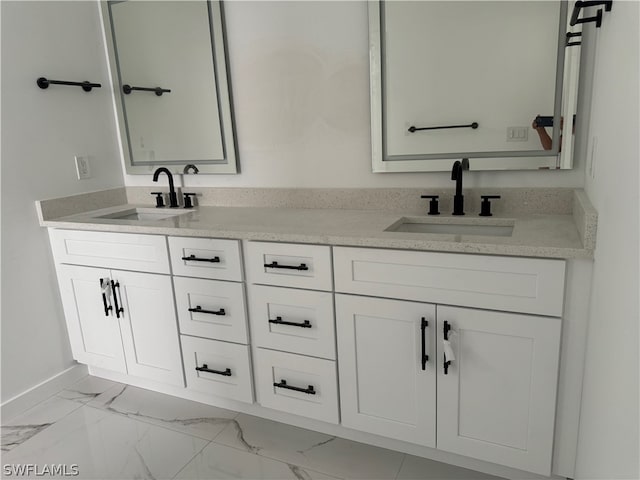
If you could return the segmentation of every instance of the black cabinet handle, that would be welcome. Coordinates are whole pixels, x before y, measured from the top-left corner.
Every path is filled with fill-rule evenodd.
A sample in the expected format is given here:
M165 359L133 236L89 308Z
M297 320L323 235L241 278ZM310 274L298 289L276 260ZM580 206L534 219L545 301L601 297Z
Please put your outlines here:
M422 370L426 370L426 363L429 358L426 352L426 328L429 324L425 317L421 317L421 354Z
M306 271L304 270L309 270L309 268L305 263L301 263L301 264L297 266L289 265L279 265L278 262L274 261L272 263L268 264L264 264L264 267L269 268L284 269L297 270Z
M189 308L188 311L192 312L209 314L222 316L226 315L225 309L223 308L217 311L207 310L200 308L202 307L198 305L194 308Z
M444 321L443 324L443 338L448 341L448 332L449 332L451 328L450 324L446 321ZM444 354L443 358L443 364L444 374L447 375L449 366L451 363L451 361L447 361L446 356L446 354Z
M209 369L207 364L203 364L203 366L201 367L196 367L195 370L198 371L216 374L224 376L231 376L232 374L231 369L227 368L223 371Z
M273 384L275 387L287 389L296 391L308 394L314 395L317 393L312 385L309 385L306 389L298 387L288 385L286 381L286 380L281 379L280 383L275 383Z
M100 285L102 292L102 297L105 315L106 316L108 317L110 313L109 312L114 308L110 305L108 305L105 286L103 285L106 283L108 287L108 283L103 280L105 279L101 278L100 279Z
M282 320L282 317L278 316L277 315L276 319L269 319L268 322L270 323L284 325L294 326L304 328L311 328L312 326L309 320L304 320L303 323L299 323L287 321Z
M128 95L133 91L147 91L154 92L157 96L161 96L165 93L169 93L172 91L169 89L165 89L158 87L153 88L145 87L138 87L125 84L122 88L124 93Z
M182 257L182 260L189 261L209 262L212 263L220 263L220 257L216 256L212 258L199 258L192 254L192 255Z
M113 294L115 306L116 317L120 319L120 313L124 313L124 310L122 306L121 307L122 302L118 303L118 295L120 292L119 290L120 286L119 282L115 282L111 279L111 283Z

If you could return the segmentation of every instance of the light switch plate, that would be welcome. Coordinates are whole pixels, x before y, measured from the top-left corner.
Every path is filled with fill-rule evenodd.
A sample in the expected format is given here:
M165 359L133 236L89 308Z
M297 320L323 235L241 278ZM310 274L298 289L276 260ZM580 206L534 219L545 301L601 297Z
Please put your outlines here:
M523 142L528 140L528 127L517 127L507 127L507 142Z
M83 156L77 155L74 157L75 161L76 170L78 179L86 179L91 178L91 175L89 161L89 156Z

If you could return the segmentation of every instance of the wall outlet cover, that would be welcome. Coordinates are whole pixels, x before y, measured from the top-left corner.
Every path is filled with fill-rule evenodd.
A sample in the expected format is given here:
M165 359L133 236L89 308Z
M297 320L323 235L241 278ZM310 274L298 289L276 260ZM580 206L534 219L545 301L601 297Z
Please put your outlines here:
M83 156L77 155L74 157L75 161L76 170L78 179L87 179L91 177L90 166L89 161L89 157L85 155Z

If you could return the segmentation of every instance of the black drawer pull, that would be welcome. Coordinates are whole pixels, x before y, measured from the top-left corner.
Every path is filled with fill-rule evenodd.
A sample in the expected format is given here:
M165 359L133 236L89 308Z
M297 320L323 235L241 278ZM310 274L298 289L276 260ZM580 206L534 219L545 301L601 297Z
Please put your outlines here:
M115 282L111 279L111 284L113 295L115 306L116 318L120 318L120 314L124 312L124 308L120 305L122 305L122 301L118 302L118 295L120 292L120 286L119 282Z
M203 366L201 367L196 367L195 370L197 371L211 373L220 375L225 376L231 376L232 374L231 369L227 368L223 371L221 371L209 369L207 364L203 364Z
M182 257L182 260L189 261L209 262L212 263L220 263L220 257L216 256L212 258L199 258L192 254L193 255Z
M443 323L443 336L444 340L448 340L448 334L451 328L449 322L445 321ZM451 363L451 361L447 361L446 357L446 353L444 356L443 362L443 366L444 374L447 375L448 373L448 369Z
M286 321L282 320L282 317L278 316L277 315L276 319L269 319L268 322L270 323L284 325L294 326L304 328L311 328L312 326L309 320L304 320L303 323L299 323Z
M109 287L109 283L108 282L104 282L104 278L100 278L100 285L102 293L102 297L105 315L105 316L109 317L109 312L113 309L112 305L108 304L107 300L107 296L106 294Z
M430 359L426 353L426 339L425 335L426 331L426 328L429 324L425 317L421 317L421 350L422 356L421 360L422 364L422 370L426 370L426 362Z
M264 264L264 267L269 268L283 269L298 270L304 271L309 270L309 268L305 263L301 263L301 264L297 266L289 265L279 265L278 262L274 261L272 263L268 264Z
M209 314L222 316L226 315L225 309L223 308L217 311L208 310L202 309L199 305L194 308L189 308L188 311L192 312Z
M287 385L286 380L281 379L280 383L275 383L273 384L275 387L287 389L309 394L315 395L317 393L312 385L309 385L307 389Z

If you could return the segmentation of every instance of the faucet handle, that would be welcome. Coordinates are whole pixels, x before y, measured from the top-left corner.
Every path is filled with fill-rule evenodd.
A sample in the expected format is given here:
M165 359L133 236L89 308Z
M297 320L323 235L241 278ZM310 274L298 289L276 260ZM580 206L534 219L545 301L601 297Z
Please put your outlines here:
M498 195L482 195L481 211L478 216L492 216L491 209L491 205L490 200L493 199L499 199L502 197Z
M439 196L437 195L422 195L421 198L427 198L431 199L429 205L430 209L429 210L428 215L440 215L438 202Z
M184 197L184 207L182 208L193 208L194 205L193 204L191 199L192 195L194 197L197 195L194 193L183 193Z
M161 208L165 207L163 198L164 194L163 192L151 192L152 195L156 195L156 208Z

